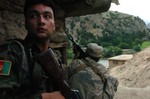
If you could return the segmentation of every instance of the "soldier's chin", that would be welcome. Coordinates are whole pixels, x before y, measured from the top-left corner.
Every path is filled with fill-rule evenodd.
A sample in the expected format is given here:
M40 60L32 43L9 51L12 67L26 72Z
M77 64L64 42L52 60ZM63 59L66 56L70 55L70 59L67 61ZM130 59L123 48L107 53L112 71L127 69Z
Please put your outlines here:
M49 36L48 35L43 33L44 34L39 34L38 37L41 38L49 38Z

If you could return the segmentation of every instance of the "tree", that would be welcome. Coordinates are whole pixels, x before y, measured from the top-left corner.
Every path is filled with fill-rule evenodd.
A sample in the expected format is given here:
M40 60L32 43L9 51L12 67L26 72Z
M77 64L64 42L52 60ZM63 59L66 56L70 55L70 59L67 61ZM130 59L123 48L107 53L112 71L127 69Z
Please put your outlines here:
M122 54L123 51L121 51L123 50L118 47L111 46L105 49L104 50L104 57L110 57Z
M141 47L138 45L137 45L133 47L133 50L138 52L141 51Z

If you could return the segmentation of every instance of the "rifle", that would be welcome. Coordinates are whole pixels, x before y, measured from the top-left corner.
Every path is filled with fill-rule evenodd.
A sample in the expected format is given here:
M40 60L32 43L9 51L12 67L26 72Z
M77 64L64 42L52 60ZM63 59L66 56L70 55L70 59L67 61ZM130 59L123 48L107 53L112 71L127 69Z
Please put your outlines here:
M80 46L80 45L77 44L74 40L71 34L67 34L68 39L72 42L74 49L78 51L79 53L78 57L77 58L77 59L81 59L86 57L87 56L85 52L84 52Z
M39 54L34 57L34 60L41 65L42 69L44 70L48 77L52 78L53 83L55 88L58 90L60 90L63 95L64 95L65 99L82 99L80 94L78 90L72 90L65 79L64 80L64 75L62 71L61 67L56 57L55 56L53 51L51 51L53 50L49 48L48 50Z

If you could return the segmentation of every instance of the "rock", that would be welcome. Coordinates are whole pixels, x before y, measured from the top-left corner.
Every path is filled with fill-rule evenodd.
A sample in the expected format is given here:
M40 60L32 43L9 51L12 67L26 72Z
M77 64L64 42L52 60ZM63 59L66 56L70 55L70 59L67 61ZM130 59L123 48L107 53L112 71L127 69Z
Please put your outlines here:
M23 8L25 0L0 0L0 44L7 41L8 40L16 38L24 39L25 35L27 34L25 29L24 27L24 23ZM112 0L95 0L100 2L101 3L94 2L94 4L89 6L87 6L87 1L90 2L96 1L94 0L88 0L85 2L83 2L83 0L54 0L57 9L56 14L56 24L57 32L64 33L65 29L65 17L66 15L70 15L72 14L68 14L73 12L74 14L71 15L83 15L86 14L99 12L106 11L108 10L110 6L110 1ZM77 6L75 5L81 4L79 1L82 1L82 6L83 5L85 5L85 7L80 6L80 8ZM107 6L105 5L105 1L109 1L107 3ZM89 9L91 8L93 9L90 12L88 9ZM76 6L75 10L74 8L72 9L73 6ZM60 39L61 41L64 39ZM87 10L85 14L85 11L86 10ZM85 8L89 8L87 9ZM95 11L96 10L98 11Z
M150 99L150 93L149 95L150 89L150 51L150 47L147 48L140 52L135 54L131 60L125 61L127 62L123 65L115 67L110 70L110 74L117 78L119 81L119 86L116 94L114 99Z

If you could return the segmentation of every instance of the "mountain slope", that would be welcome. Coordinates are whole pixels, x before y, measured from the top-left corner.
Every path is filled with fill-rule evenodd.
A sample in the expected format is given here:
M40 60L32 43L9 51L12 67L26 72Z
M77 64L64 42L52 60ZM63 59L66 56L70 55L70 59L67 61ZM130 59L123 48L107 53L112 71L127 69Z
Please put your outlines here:
M148 23L147 25L147 29L148 27L150 30L150 23Z
M77 17L70 17L66 19L66 26L69 33L74 33L72 34L76 35L77 31L85 30L94 34L95 35L102 36L102 33L109 31L111 33L144 33L149 34L149 32L143 20L138 17L133 16L131 15L118 12L114 11L107 11L107 12L99 14L90 15Z

